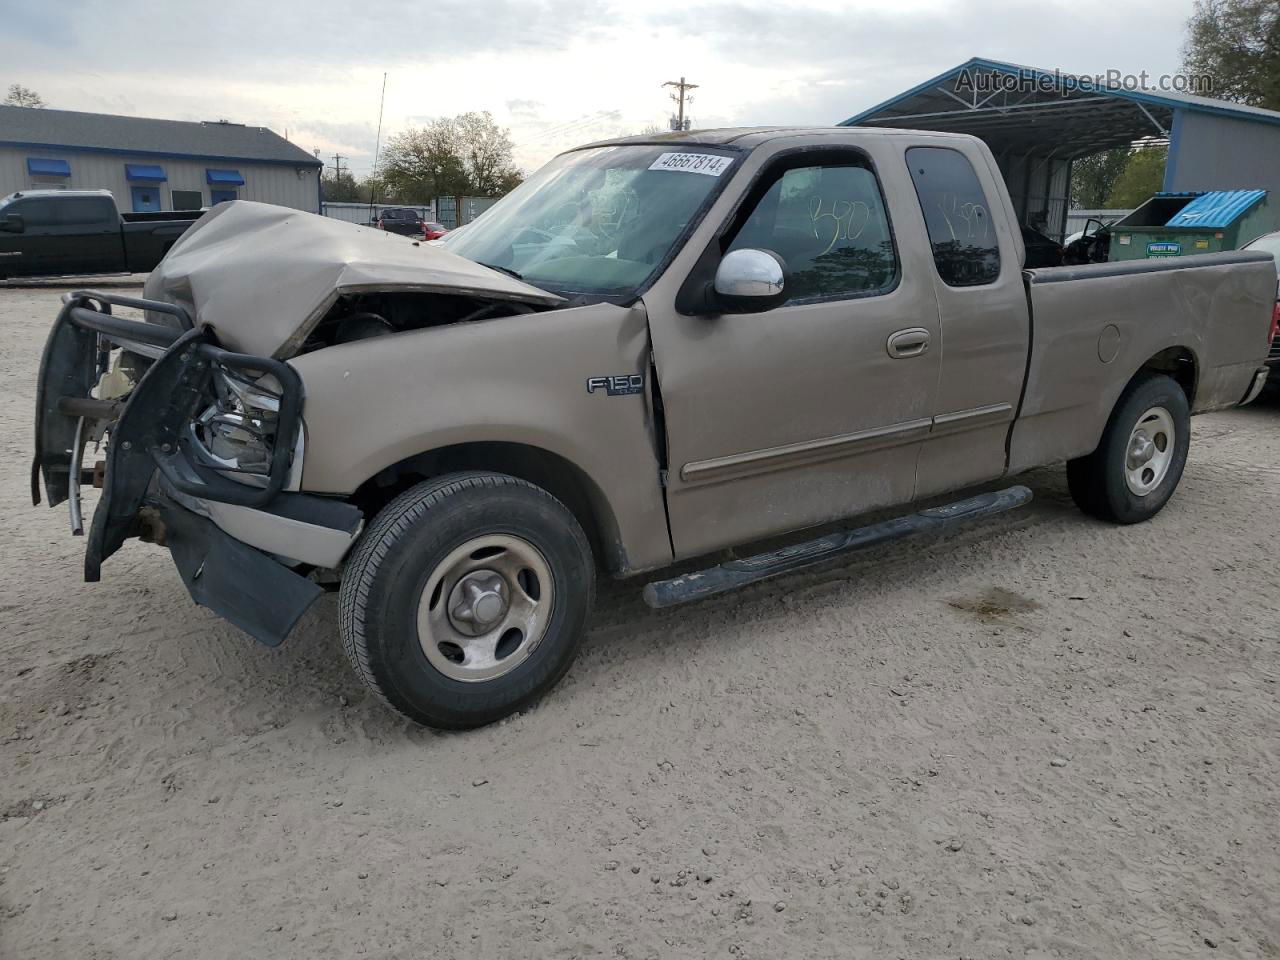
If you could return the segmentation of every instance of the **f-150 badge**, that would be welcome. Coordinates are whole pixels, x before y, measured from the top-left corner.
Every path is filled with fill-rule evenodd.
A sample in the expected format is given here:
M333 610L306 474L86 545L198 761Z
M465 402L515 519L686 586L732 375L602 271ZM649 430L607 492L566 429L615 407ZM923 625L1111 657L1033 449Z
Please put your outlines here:
M644 380L643 375L638 374L626 375L597 376L586 379L587 393L593 394L599 390L605 390L608 396L623 396L643 393L644 387Z

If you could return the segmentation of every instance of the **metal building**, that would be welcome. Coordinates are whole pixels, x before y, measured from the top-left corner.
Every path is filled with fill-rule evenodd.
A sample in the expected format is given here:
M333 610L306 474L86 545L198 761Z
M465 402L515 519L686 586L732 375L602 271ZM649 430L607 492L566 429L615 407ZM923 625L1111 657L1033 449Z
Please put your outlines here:
M843 121L842 125L897 127L968 133L982 138L995 154L1022 222L1061 240L1066 232L1071 166L1075 159L1151 137L1168 141L1170 150L1162 189L1181 192L1261 188L1280 198L1280 113L1190 94L1144 89L1122 76L1086 77L976 57L905 92Z
M319 213L321 160L266 128L223 122L189 122L0 105L0 196L27 189L110 189L122 211L194 210L230 199L256 200Z

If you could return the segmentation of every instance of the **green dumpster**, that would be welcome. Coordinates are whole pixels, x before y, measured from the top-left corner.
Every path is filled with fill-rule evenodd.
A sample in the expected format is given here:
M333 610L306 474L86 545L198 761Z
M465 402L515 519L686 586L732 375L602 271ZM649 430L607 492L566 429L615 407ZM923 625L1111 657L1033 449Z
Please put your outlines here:
M1277 213L1268 205L1268 192L1260 189L1190 193L1163 193L1155 195L1127 216L1111 226L1110 261L1126 261L1158 257L1183 256L1237 249L1252 240L1279 227Z

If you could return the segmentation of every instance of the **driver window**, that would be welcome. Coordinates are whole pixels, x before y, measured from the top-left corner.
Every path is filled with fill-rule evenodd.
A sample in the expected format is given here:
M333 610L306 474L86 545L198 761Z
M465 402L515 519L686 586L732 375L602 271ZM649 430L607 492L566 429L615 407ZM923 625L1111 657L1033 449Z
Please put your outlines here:
M23 216L26 228L55 226L59 224L58 206L54 201L42 199L28 199L13 204L8 208L7 213Z
M783 259L789 270L787 303L870 296L885 292L893 286L899 269L880 187L873 171L861 163L853 161L836 164L788 168L766 188L727 249L754 248L771 250Z

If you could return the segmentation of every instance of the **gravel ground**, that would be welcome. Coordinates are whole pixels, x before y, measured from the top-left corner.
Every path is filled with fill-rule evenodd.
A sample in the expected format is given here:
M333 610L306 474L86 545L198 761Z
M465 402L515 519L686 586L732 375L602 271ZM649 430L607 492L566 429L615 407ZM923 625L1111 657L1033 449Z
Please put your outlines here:
M1122 529L1087 520L1072 508L1060 469L1032 472L1033 506L946 538L905 544L673 612L648 612L635 584L605 585L584 652L566 680L533 711L478 732L444 735L409 726L362 689L341 655L333 596L323 597L283 648L266 650L190 602L164 550L130 541L95 585L80 582L82 541L69 537L65 510L31 509L28 497L30 423L37 361L59 290L0 288L0 514L5 519L0 589L0 958L700 957L1280 957L1280 712L1277 626L1280 622L1280 403L1199 418L1182 489L1154 522Z

